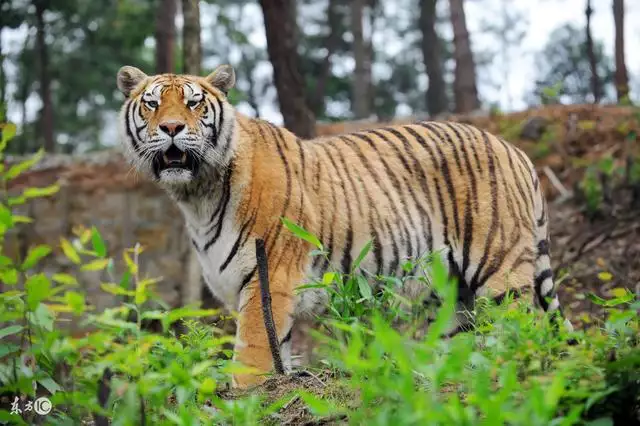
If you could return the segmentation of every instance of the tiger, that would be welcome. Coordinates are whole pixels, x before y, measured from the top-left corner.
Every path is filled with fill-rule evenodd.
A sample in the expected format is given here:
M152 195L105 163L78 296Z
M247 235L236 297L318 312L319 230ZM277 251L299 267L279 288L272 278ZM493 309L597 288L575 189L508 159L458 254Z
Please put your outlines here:
M127 64L117 72L117 87L124 96L118 124L124 155L132 168L158 185L177 204L210 292L229 310L237 313L233 360L252 369L231 374L232 387L245 388L263 383L274 365L263 321L255 241L262 238L268 258L268 273L275 329L284 367L291 372L291 335L299 319L323 313L328 304L327 292L320 288L296 293L296 288L311 279L320 279L329 268L349 272L362 247L371 241L371 248L359 265L360 270L388 276L401 275L403 261L430 252L439 252L449 274L471 298L503 294L510 289L531 289L533 303L547 312L563 315L550 262L549 212L534 165L523 151L498 136L470 124L453 121L421 121L303 139L282 126L241 113L228 100L229 91L235 86L236 75L232 65L219 65L207 77L172 73L151 75ZM284 226L284 217L318 238L326 248L327 257L308 255L316 247L307 239L297 237ZM563 319L568 330L573 330L570 321Z

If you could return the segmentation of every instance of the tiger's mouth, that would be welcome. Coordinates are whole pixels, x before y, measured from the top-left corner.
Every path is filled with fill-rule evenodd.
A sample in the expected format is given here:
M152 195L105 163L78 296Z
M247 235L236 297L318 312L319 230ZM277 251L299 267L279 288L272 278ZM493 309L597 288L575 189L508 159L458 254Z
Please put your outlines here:
M168 174L187 172L191 172L192 177L196 176L198 169L198 163L194 155L188 151L183 151L173 144L164 152L158 152L153 159L153 167L154 173L158 179L163 175Z

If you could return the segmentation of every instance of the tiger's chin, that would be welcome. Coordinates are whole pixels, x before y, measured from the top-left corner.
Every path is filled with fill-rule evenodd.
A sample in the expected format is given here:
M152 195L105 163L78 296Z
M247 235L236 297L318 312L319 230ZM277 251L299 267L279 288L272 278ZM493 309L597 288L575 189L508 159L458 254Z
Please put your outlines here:
M200 168L199 163L194 156L190 152L178 150L173 144L168 150L163 153L156 154L152 162L153 173L155 177L160 183L172 186L178 186L188 184L196 179Z
M195 179L194 173L190 170L186 169L175 168L171 168L160 171L157 178L160 183L165 184L172 186L177 186L186 185L194 181Z

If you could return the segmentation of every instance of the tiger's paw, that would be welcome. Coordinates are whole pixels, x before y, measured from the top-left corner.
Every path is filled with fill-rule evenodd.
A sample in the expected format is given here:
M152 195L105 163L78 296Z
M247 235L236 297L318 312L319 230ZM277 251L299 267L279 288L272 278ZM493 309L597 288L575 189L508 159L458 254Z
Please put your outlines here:
M232 388L237 389L245 389L263 384L268 378L266 375L256 374L234 374L232 377Z

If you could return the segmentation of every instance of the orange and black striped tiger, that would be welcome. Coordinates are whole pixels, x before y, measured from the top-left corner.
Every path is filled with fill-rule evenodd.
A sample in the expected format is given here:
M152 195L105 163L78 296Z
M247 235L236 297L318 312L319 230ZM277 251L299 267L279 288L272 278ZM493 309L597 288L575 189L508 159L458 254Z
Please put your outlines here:
M225 96L236 81L232 67L221 66L206 77L167 74L148 76L138 69L127 65L119 70L116 83L126 97L120 119L124 149L134 168L152 179L174 199L182 212L209 288L229 309L238 311L235 359L264 373L272 369L272 359L263 322L256 264L255 239L264 238L267 250L273 314L285 365L290 365L290 336L295 320L311 312L322 312L328 296L319 290L294 293L294 288L310 277L321 277L331 264L308 254L313 247L284 229L281 218L286 217L320 238L330 254L330 263L347 272L362 247L373 238L373 246L360 267L383 275L400 275L404 258L416 258L427 252L440 251L451 275L457 277L460 287L473 296L503 294L507 288L533 287L537 302L545 311L561 312L550 265L547 209L536 171L524 153L500 138L472 126L453 122L421 122L306 140L263 120L250 118L234 110ZM261 374L235 374L234 385L244 387L264 380Z

